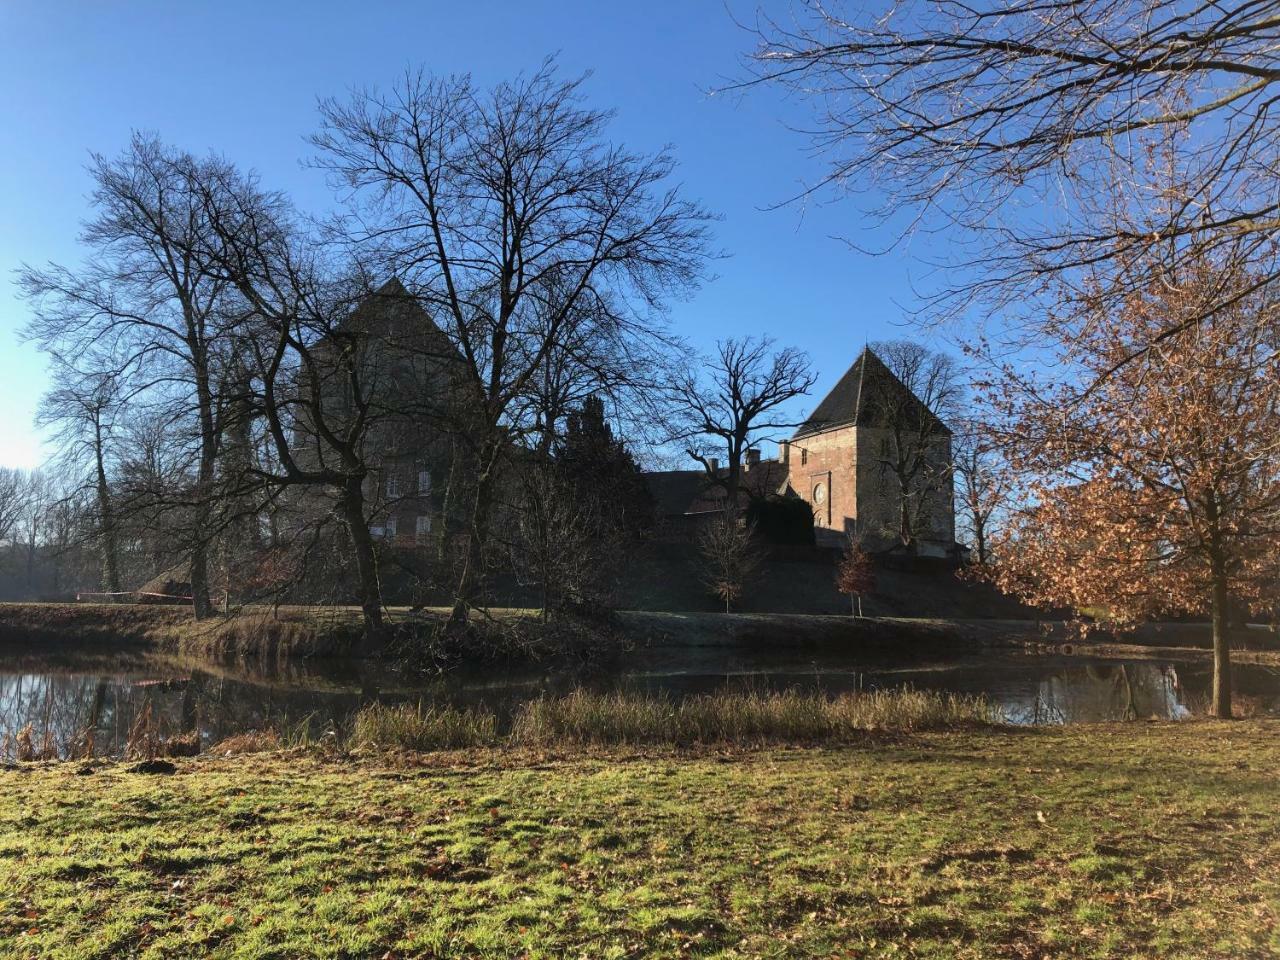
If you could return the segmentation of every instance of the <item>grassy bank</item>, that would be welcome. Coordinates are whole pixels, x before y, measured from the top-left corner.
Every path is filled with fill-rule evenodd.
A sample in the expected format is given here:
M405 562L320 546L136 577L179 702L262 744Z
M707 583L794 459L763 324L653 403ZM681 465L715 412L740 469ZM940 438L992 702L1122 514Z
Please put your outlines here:
M164 605L69 603L0 603L0 643L20 643L27 653L78 644L143 646L177 653L198 655L309 656L339 655L359 649L364 630L358 612L345 608L298 607L281 608L278 614L266 609L241 612L231 616L195 621L189 607Z
M386 635L373 642L367 637L359 608L343 606L252 606L197 621L188 606L76 603L0 603L0 644L19 645L28 653L70 646L137 646L184 655L209 657L230 656L274 658L378 655L387 644L414 638L428 639L449 613L447 608L414 609L392 608L385 611ZM555 645L559 638L550 638L534 612L521 609L506 609L475 616L475 652L480 658Z
M897 656L1011 650L1130 659L1204 659L1210 655L1205 625L1150 625L1132 635L1079 637L1066 623L1007 620L966 620L881 618L796 614L618 611L608 623L560 620L547 627L533 610L503 607L475 616L476 646L468 655L491 659L552 656L566 651L603 653L643 646L718 647L845 650L872 657L892 658ZM187 607L124 604L0 603L0 645L19 643L27 653L82 645L134 645L192 656L303 657L378 654L383 648L366 640L359 611L351 607L296 606L243 609L228 616L195 621ZM392 643L397 632L428 637L448 613L447 608L390 608L386 614ZM1241 647L1232 654L1238 663L1280 665L1273 634L1256 628L1239 634ZM460 651L442 651L441 664L458 658Z
M913 651L954 650L958 647L1014 646L1010 636L1035 632L1025 625L962 624L936 620L858 619L842 616L768 614L670 613L622 610L607 624L564 620L546 627L534 611L504 607L476 617L477 642L493 655L552 653L564 647L618 649L633 645L816 647L846 647L870 654L894 654L909 645ZM366 641L358 608L289 606L278 609L250 608L202 621L193 620L189 607L126 604L0 603L0 644L17 642L46 648L77 643L140 645L192 655L327 656L376 652ZM409 609L392 607L386 614L390 634L417 631L427 635L449 613L446 608Z
M1262 957L1280 952L1280 831L1276 831L1280 724L1249 721L916 734L837 748L675 752L656 749L554 755L514 750L437 754L414 764L282 754L177 761L177 774L161 776L107 764L86 774L70 763L0 773L0 957L225 957L975 957Z

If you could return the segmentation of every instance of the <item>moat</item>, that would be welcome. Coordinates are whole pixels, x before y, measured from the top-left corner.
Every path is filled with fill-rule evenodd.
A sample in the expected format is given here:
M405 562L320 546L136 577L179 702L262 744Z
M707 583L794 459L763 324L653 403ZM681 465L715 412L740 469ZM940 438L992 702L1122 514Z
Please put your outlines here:
M986 695L1009 723L1025 725L1188 718L1207 700L1211 674L1207 660L1185 662L1003 654L910 662L862 658L849 654L710 648L655 647L633 651L609 663L459 670L437 680L407 676L374 661L301 661L280 665L176 659L152 654L66 650L54 655L0 654L0 739L9 739L29 723L37 737L47 737L60 753L83 753L90 739L94 754L118 755L140 715L146 711L165 737L196 731L203 749L239 732L269 728L342 737L359 707L374 701L485 705L504 717L526 699L564 693L576 687L666 694L674 698L726 688L790 689L831 692L902 687ZM1280 669L1238 664L1235 679L1241 703L1261 714L1280 712Z

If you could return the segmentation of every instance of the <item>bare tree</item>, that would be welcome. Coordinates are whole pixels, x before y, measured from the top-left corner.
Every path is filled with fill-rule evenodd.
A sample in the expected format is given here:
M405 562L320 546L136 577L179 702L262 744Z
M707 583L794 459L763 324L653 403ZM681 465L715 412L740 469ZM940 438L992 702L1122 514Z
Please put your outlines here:
M389 94L360 90L346 103L324 101L317 161L352 198L351 214L337 226L364 258L399 276L443 328L463 365L460 408L469 412L457 432L467 443L474 473L451 628L464 627L477 594L500 467L509 446L513 414L554 351L576 342L587 323L595 336L618 341L645 339L653 335L655 313L670 295L688 290L698 281L705 256L707 215L667 185L675 163L667 152L647 156L630 153L603 138L609 114L583 105L580 80L560 81L550 61L534 73L482 93L466 78L438 79L410 72Z
M540 594L542 618L546 622L555 611L569 603L582 603L594 597L613 558L610 544L601 538L601 525L597 516L600 506L592 495L583 495L561 476L551 462L530 465L522 470L512 532L510 558L517 577L525 583L536 587Z
M17 468L0 467L0 545L11 537L24 508L25 490L25 473Z
M386 378L400 375L402 356L388 354L393 345L370 328L373 314L402 307L408 296L399 288L375 295L356 269L332 261L300 227L290 204L281 194L262 190L254 179L226 165L215 171L196 171L187 188L200 196L213 241L206 251L212 271L238 298L245 321L239 331L240 369L236 378L250 395L246 401L262 420L271 457L243 465L243 472L272 490L327 491L350 538L358 580L358 593L366 628L373 634L383 627L381 590L375 546L369 524L370 466L375 425L392 414L397 396L412 395L412 381L387 390Z
M23 478L23 488L20 497L21 506L13 530L14 543L22 552L25 592L26 599L34 599L36 595L36 572L39 549L48 538L53 521L53 512L57 499L57 493L52 476L43 470L36 469L26 473Z
M38 415L38 423L55 428L54 438L61 446L61 467L81 488L93 490L96 509L96 520L93 536L100 559L100 588L113 594L121 591L119 544L115 505L108 476L109 467L114 456L115 421L121 406L121 384L114 372L116 364L99 362L101 358L91 354L73 359L55 356L52 371L54 386L44 397Z
M1273 106L1280 73L1280 18L1271 4L1243 0L1221 3L1183 3L1172 0L1060 0L966 3L884 0L874 3L815 4L790 27L768 22L760 32L753 83L783 83L813 103L820 122L813 143L832 163L823 184L839 191L876 190L878 212L903 234L944 226L957 273L930 299L943 315L957 315L980 298L1012 317L1014 334L1045 335L1046 305L1079 295L1106 296L1113 308L1200 257L1248 266L1255 288L1274 284L1278 273L1275 234L1280 217L1274 172L1279 161L1280 124ZM1251 292L1224 287L1182 325L1198 323ZM1107 274L1099 289L1083 290L1081 274ZM1116 361L1122 365L1152 346L1142 342Z
M868 424L875 426L879 441L870 450L880 467L882 484L898 503L898 533L904 545L911 546L925 533L932 518L938 515L950 516L953 497L953 479L951 455L951 432L944 421L955 414L960 394L960 369L951 357L912 341L899 340L874 343L870 346L894 378L866 375L863 382L872 393L865 401L869 407ZM945 501L946 510L936 510L940 501ZM950 535L955 531L933 531Z
M788 402L809 393L816 379L806 354L789 347L774 351L774 340L747 338L719 341L715 356L704 362L704 370L686 369L678 374L669 390L676 412L671 440L689 444L687 452L705 468L710 482L724 488L726 508L736 516L738 496L742 489L742 461L745 452L753 443L768 437L770 431L796 427L802 422L782 409ZM727 474L720 478L709 451L696 445L700 441L707 441L726 453Z
M697 545L703 564L703 580L712 593L724 603L725 612L729 613L759 572L762 560L760 548L755 539L753 526L742 521L731 510L713 516L698 530Z
M1004 463L999 443L979 424L971 421L962 424L953 439L953 463L958 485L959 514L973 540L977 562L985 567L991 560L990 547L993 526L1003 514L1014 494L1014 475Z
M182 506L195 616L209 615L208 550L212 535L210 513L221 428L220 386L228 326L236 321L225 314L222 299L225 286L211 269L208 252L215 247L202 199L189 185L214 176L222 161L201 160L162 144L157 138L137 134L123 155L115 160L94 154L91 168L95 214L80 236L92 253L80 270L53 265L41 270L25 266L18 281L35 314L25 333L46 351L68 358L92 352L121 359L123 371L146 381L157 395L164 394L183 415L173 417L175 431L180 420L194 437L194 481Z

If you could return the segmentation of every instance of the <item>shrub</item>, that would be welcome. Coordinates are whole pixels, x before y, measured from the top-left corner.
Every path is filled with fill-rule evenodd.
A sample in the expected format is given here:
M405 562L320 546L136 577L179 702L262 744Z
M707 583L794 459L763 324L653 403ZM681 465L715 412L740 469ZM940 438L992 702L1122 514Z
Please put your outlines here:
M770 496L772 497L753 499L747 507L746 519L768 543L782 545L794 545L811 546L815 545L814 518L813 509L807 502L795 497Z

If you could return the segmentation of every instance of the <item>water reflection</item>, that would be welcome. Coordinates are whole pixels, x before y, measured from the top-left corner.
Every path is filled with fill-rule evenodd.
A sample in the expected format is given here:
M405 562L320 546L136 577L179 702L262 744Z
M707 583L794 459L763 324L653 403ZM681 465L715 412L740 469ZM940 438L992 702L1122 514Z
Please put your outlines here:
M1134 720L1148 718L1186 719L1192 712L1181 699L1182 691L1176 666L1148 663L1088 664L1073 671L1063 671L1039 679L1029 703L1018 700L1006 703L1006 715L1012 722L1026 724L1062 724L1104 719L1111 720Z
M717 649L660 648L638 651L613 667L486 670L450 675L446 680L422 684L368 660L264 667L245 663L216 665L140 657L108 660L67 654L57 658L0 658L0 735L12 757L16 733L30 723L36 745L65 756L121 754L139 717L147 712L162 738L196 731L204 748L246 730L306 728L314 735L344 730L358 707L372 701L434 701L487 705L504 718L518 703L545 693L558 694L578 686L664 693L677 697L738 685L764 689L798 688L831 692L904 686L988 695L1012 723L1053 724L1156 718L1184 719L1209 690L1209 665L1035 657L969 659L913 665L854 662L846 655L798 658L795 651L744 651ZM1280 683L1271 669L1237 666L1237 687L1264 711L1280 708Z

